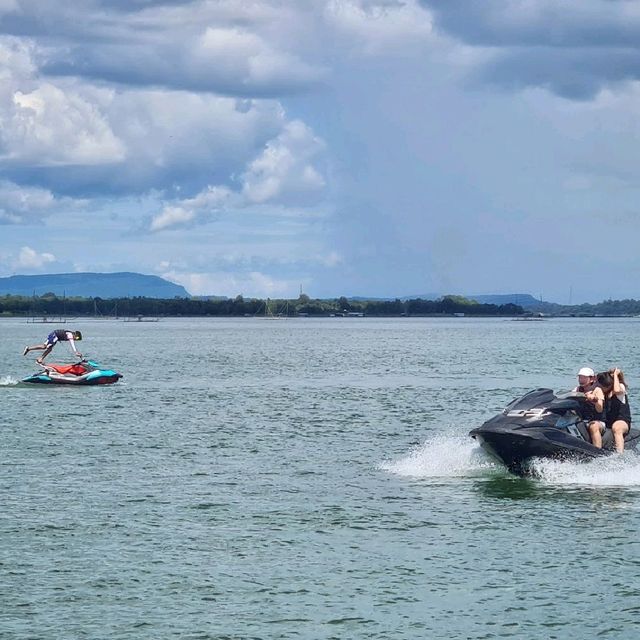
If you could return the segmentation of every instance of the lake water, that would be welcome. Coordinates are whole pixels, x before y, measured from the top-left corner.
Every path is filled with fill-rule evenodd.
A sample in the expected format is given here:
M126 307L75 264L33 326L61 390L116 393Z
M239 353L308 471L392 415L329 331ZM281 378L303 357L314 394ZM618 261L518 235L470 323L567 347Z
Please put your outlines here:
M536 480L514 478L489 461L466 434L516 396L534 387L570 388L579 366L620 366L628 376L632 409L640 407L640 319L519 321L501 319L169 319L154 323L80 320L66 326L83 330L82 352L125 374L122 382L110 387L60 388L19 386L15 381L33 371L33 356L21 357L23 345L39 343L55 325L1 320L0 363L0 636L3 640L81 638L111 639L378 638L408 639L569 638L637 638L640 620L640 463L630 455L587 464L545 464ZM53 350L57 360L71 353L63 343Z

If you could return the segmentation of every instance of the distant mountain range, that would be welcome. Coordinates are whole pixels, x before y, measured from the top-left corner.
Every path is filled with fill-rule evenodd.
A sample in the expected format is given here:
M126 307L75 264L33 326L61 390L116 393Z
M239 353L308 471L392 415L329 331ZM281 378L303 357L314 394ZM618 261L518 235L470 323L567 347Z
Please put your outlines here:
M49 274L39 275L18 275L0 278L0 295L41 296L47 293L52 293L59 297L116 298L140 297L164 299L181 298L192 298L191 294L183 287L154 275L147 275L131 272L103 273L86 273ZM491 304L500 305L512 303L520 306L527 310L544 311L552 311L560 305L540 301L529 294L512 294L474 295L462 294L464 297L482 304ZM400 297L404 301L412 299L436 300L442 297L440 292ZM352 296L348 299L354 301L391 300L395 298L379 298L359 296ZM226 296L197 296L198 299L222 300Z
M116 273L77 273L34 275L17 275L0 279L0 295L41 296L47 293L52 293L59 297L99 297L105 299L113 298L140 297L170 299L175 297L186 298L191 297L185 288L157 276L128 272L118 272Z

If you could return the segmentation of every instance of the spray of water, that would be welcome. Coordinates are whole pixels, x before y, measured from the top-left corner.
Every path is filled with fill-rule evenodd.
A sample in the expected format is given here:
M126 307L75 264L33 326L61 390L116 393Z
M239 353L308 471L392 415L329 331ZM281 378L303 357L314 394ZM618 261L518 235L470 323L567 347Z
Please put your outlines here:
M13 386L17 385L19 381L16 379L10 376L3 376L5 377L0 377L0 387L7 386Z
M465 435L445 435L429 439L398 460L386 461L381 464L380 468L388 472L403 476L414 477L453 477L468 476L482 470L493 469L497 467L472 439Z
M438 478L469 477L483 473L504 470L502 466L495 462L468 436L457 434L444 434L429 439L398 459L385 461L379 466L384 471L405 477L422 478ZM640 487L640 455L627 450L623 455L614 455L597 458L588 462L578 462L541 459L531 461L530 470L535 481L547 486L602 487Z
M640 456L629 451L621 455L613 455L595 459L589 462L578 462L546 460L534 460L531 465L533 473L544 483L555 485L565 485L607 487L640 487Z

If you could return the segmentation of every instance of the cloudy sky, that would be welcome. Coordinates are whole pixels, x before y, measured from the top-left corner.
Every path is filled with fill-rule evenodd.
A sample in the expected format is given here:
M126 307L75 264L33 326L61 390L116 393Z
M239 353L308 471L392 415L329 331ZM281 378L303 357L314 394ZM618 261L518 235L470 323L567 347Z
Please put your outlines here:
M301 287L312 297L524 292L562 303L640 296L639 218L640 196L640 2L623 0L113 0L0 0L0 275L78 271L135 271L160 275L185 286L193 294L297 297Z

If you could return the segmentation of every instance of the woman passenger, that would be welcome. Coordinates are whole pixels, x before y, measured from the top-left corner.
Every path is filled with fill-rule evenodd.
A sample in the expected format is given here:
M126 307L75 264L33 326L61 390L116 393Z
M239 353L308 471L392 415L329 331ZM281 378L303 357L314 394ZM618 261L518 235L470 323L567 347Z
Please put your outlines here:
M624 436L629 432L631 421L631 416L627 393L627 386L625 382L623 373L619 368L614 368L607 372L599 373L597 377L598 382L604 392L605 400L606 427L611 429L613 434L616 450L621 453L624 449Z

